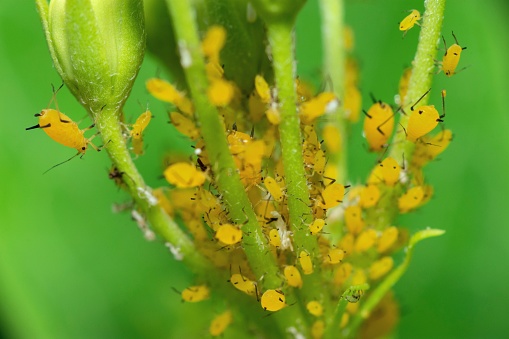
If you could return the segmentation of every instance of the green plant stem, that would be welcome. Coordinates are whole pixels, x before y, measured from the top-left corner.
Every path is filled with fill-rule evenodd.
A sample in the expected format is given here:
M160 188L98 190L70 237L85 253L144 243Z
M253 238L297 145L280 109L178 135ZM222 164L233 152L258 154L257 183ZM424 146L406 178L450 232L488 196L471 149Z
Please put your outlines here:
M341 338L344 336L340 330L340 326L342 319L344 313L349 302L348 298L353 296L356 294L358 295L360 291L364 292L365 290L369 289L369 284L365 283L366 284L351 286L345 290L340 299L332 316L328 321L327 327L325 333L324 338L329 339L337 338Z
M345 96L345 51L343 35L344 29L344 7L343 0L320 0L322 36L323 54L323 78L331 80L334 93L343 103ZM337 153L329 153L330 159L337 167L337 181L344 184L348 177L347 168L347 139L344 112L341 104L333 115L333 123L340 133L341 139L341 150Z
M443 20L445 5L445 0L425 0L425 7L417 51L413 63L412 74L410 79L406 98L401 98L403 102L403 106L406 113L410 114L409 107L419 99L431 86L433 77L435 72L434 67L437 50L437 42L440 38L440 34ZM383 229L386 227L391 226L399 212L397 205L397 199L401 193L401 185L397 185L393 188L388 188L382 193L382 197L378 204L379 208L368 213L366 220L376 221L376 229ZM407 162L411 160L415 146L413 142L407 141L405 133L401 132L395 134L389 150L389 155L401 164L404 158ZM409 115L402 115L399 122L402 127L406 129L408 124ZM428 99L428 95L418 104L425 105Z
M412 236L406 249L406 255L404 261L385 278L373 291L369 296L350 323L347 329L347 335L350 337L354 337L361 323L369 317L372 311L378 304L381 300L397 282L406 271L410 263L415 245L419 242L427 238L440 236L445 233L445 231L436 229L427 229L418 232Z
M224 129L217 109L210 103L206 94L208 83L205 71L205 64L201 51L201 47L193 8L189 0L175 1L168 0L167 3L173 22L182 63L192 97L201 134L204 140L218 187L227 206L231 219L240 224L246 222L242 229L244 233L242 244L253 271L258 278L264 276L264 286L268 288L279 288L282 284L282 280L278 273L278 269L274 257L270 255L269 245L258 224L257 219L240 179L233 157L230 153Z
M433 77L435 73L435 62L437 51L437 42L439 41L441 32L445 6L445 0L426 0L418 46L416 54L412 63L412 73L409 82L407 96L401 99L405 108L405 112L409 113L408 107L417 101L431 86ZM395 136L390 148L389 155L400 162L404 153L405 159L411 159L415 145L414 143L407 141L405 133L397 133ZM408 124L409 116L402 115L399 122L406 130ZM429 96L426 96L418 105L426 105Z
M191 240L165 212L158 205L153 203L153 196L151 196L151 190L144 182L132 160L126 145L126 142L122 134L122 129L120 121L120 113L114 108L109 108L107 105L101 112L96 115L96 125L105 143L104 147L108 153L114 166L123 174L124 181L128 188L130 194L138 207L158 234L180 252L182 256L182 260L190 269L198 274L208 274L210 262L199 253Z

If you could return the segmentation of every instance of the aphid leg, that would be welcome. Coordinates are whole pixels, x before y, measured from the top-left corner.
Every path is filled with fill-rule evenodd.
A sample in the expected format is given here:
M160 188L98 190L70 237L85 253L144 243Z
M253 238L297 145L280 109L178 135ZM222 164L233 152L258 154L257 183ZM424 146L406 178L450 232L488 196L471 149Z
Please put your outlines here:
M431 88L423 94L411 107L412 112L413 111L415 106L431 91Z
M381 129L381 127L385 124L390 120L394 118L394 114L392 114L392 115L378 126L377 127L378 132L385 136L385 134Z

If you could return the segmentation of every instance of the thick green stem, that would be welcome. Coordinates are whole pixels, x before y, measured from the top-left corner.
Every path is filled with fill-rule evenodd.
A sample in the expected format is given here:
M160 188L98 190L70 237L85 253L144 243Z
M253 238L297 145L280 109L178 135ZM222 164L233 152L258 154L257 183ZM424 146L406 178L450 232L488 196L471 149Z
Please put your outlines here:
M435 73L435 62L437 51L437 42L439 41L441 32L445 6L445 0L425 0L425 9L421 26L421 30L416 54L413 63L412 72L408 87L406 98L401 98L405 111L409 112L408 107L417 101L431 86L433 77ZM414 143L407 141L405 133L396 133L389 152L390 156L399 161L404 155L405 159L411 159L415 145ZM406 129L408 124L409 116L402 115L399 124ZM427 96L418 104L426 105L429 96Z
M320 0L322 36L323 52L323 78L331 80L334 93L343 103L345 96L345 49L343 36L344 28L344 7L343 0ZM333 115L333 123L339 132L341 137L341 148L339 152L335 153L329 153L330 160L337 165L337 181L344 184L348 177L347 170L347 139L344 112L344 110L340 105Z
M210 103L206 94L208 83L205 71L205 64L201 51L201 47L193 8L189 0L175 1L168 0L167 4L172 18L177 38L181 60L195 107L197 121L209 156L216 182L226 204L231 218L240 224L247 220L243 228L244 233L243 246L253 271L258 278L264 276L264 285L268 288L279 288L282 284L282 280L278 273L278 269L274 257L270 255L270 251L267 239L262 232L235 165L233 157L230 153L225 133L217 109Z
M425 229L427 230L420 231L413 235L406 250L406 256L403 262L386 277L373 291L362 305L360 309L347 328L347 335L350 337L355 337L355 334L362 322L368 318L373 310L387 293L397 282L406 271L411 260L415 244L427 238L439 236L445 233L445 231L436 229Z

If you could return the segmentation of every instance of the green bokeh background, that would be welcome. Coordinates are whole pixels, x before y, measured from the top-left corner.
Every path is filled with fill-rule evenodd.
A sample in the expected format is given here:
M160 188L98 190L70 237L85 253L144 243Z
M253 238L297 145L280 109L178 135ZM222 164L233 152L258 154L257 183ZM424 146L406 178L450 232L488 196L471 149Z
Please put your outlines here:
M107 154L89 151L83 160L76 159L44 175L45 169L73 155L73 151L53 142L40 130L26 132L23 128L36 124L33 114L45 108L51 96L50 83L59 84L60 80L52 65L34 4L30 1L3 0L0 4L0 109L3 117L0 131L0 337L29 338L168 338L205 336L212 313L212 304L184 305L170 287L181 289L192 282L192 276L169 253L161 242L148 243L127 214L112 214L111 204L127 200L107 178ZM461 44L469 47L462 56L461 64L471 67L450 79L441 74L435 78L430 102L440 104L438 88L448 89L446 126L454 131L454 141L440 159L427 167L427 178L435 187L435 196L427 206L399 220L399 224L414 230L430 227L448 230L445 235L418 245L411 267L395 289L402 309L401 325L396 334L399 338L499 338L508 336L509 284L509 234L508 181L509 159L508 69L509 41L508 7L505 1L452 0L447 3L443 31L448 41L453 41L449 31L454 30ZM410 8L423 9L422 1L357 0L346 2L347 21L354 29L356 36L355 53L361 64L361 86L365 108L370 104L367 94L371 91L386 101L392 101L403 68L411 64L420 28L413 28L403 40L396 26ZM144 88L144 80L154 75L158 66L147 57L125 111L131 122L148 100L156 117L146 134L147 153L136 161L151 186L161 185L161 158L165 151L185 148L186 141L174 134L167 123L163 105L149 97ZM321 71L317 1L310 0L300 17L297 33L298 74L305 79L318 79ZM351 180L361 182L377 157L366 153L358 126L352 129L350 156ZM86 113L64 88L58 96L60 109L77 121Z

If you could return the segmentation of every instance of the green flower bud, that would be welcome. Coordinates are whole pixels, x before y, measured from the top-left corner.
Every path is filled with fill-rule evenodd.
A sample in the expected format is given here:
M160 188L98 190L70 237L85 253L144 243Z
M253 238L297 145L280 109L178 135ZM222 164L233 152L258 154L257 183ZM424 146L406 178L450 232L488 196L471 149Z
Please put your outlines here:
M145 47L145 38L143 4L141 0L51 0L49 7L45 0L36 0L45 31L50 51L56 68L66 85L85 108L94 115L100 112L105 105L118 110L122 107L129 94L143 59Z
M255 8L267 23L284 22L289 22L293 23L298 13L304 4L305 4L306 0L254 0L252 3Z

